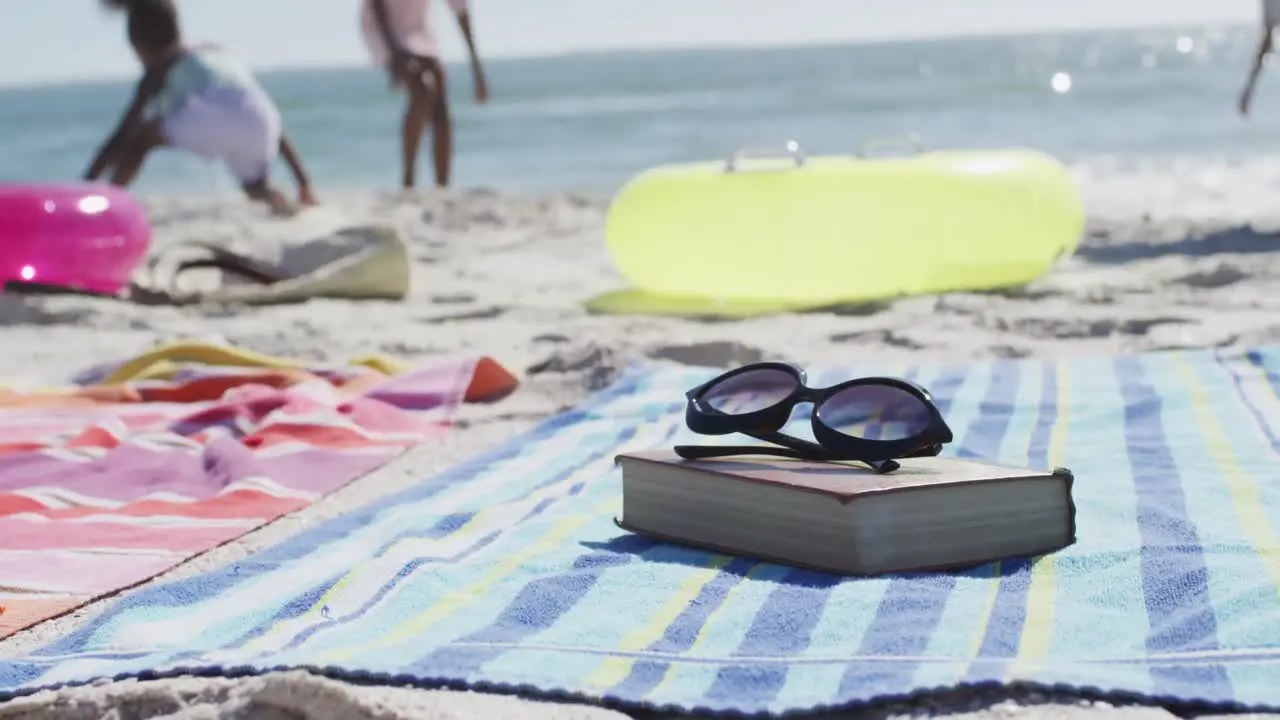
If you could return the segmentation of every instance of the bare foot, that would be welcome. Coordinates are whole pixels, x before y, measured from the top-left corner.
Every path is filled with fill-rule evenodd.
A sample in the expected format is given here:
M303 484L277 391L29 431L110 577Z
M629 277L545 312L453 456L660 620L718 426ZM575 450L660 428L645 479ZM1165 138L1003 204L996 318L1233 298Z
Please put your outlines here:
M254 183L244 185L243 188L248 198L265 203L270 209L273 215L280 216L291 216L296 214L296 210L287 198L277 189L269 185L266 181L262 180Z
M301 207L312 207L318 205L318 201L312 191L308 186L299 191L299 196L298 205Z
M255 198L263 202L269 207L272 214L279 217L290 217L296 214L297 210L289 200L278 190L274 188L266 188Z

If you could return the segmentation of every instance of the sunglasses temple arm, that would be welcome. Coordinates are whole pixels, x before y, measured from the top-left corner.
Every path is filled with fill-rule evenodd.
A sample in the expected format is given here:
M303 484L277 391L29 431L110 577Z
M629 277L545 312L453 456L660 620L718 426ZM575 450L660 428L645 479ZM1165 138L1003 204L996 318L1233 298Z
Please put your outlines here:
M779 445L792 451L791 453L774 453L787 457L793 457L804 459L831 460L831 454L826 448L814 443L777 432L746 432L745 434L762 441ZM894 460L875 461L857 460L869 466L876 472L880 474L893 472L900 468L900 464Z
M885 460L883 461L860 461L872 468L877 474L884 474L896 471L902 466L895 460Z
M725 446L677 445L673 449L678 456L686 460L700 460L734 456L751 455L757 456L765 455L804 460L816 460L809 454L781 447L743 446L737 445ZM884 461L858 461L870 467L879 475L897 471L901 465L893 459Z
M747 432L742 433L758 440L778 445L791 450L806 458L828 458L831 454L827 449L818 444L784 434L780 432Z
M928 446L905 456L905 457L910 458L937 457L940 453L943 447L940 443L934 445Z
M743 455L766 455L800 459L804 459L805 455L789 448L731 445L720 446L700 445L678 445L673 448L675 453L682 458L688 460L694 460Z

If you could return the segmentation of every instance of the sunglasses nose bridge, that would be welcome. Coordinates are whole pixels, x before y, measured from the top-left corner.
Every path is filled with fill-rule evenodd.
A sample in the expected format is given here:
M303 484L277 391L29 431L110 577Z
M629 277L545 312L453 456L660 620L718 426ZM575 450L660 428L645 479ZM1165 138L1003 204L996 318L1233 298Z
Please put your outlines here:
M792 394L792 399L795 405L806 403L812 404L816 407L821 397L821 391L810 388L804 383L802 379Z

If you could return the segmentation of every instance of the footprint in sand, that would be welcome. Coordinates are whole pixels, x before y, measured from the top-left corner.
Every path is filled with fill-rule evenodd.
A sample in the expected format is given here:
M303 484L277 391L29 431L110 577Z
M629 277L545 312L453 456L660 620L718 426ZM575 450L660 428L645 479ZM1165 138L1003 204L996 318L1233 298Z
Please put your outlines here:
M1070 318L1021 318L1010 320L995 318L991 325L992 329L1002 332L1009 332L1029 337L1063 339L1099 339L1117 335L1140 336L1147 335L1153 328L1165 325L1194 323L1191 319L1169 316L1122 319L1108 318L1092 319Z
M1191 287L1205 289L1213 289L1225 287L1250 278L1249 274L1234 265L1222 264L1211 270L1195 272L1178 278L1174 281Z
M924 349L925 345L909 337L890 330L876 329L830 335L829 340L834 343L845 343L876 344L907 349Z
M507 313L508 308L496 306L492 306L473 310L427 317L415 318L416 321L423 324L434 325L473 320L495 319Z
M473 302L477 299L475 295L468 293L454 293L450 294L434 295L429 298L429 303L437 305L447 305L464 304Z
M647 354L654 359L663 359L686 365L705 367L729 367L763 361L766 355L761 349L730 341L713 341L701 343L661 346L650 350Z

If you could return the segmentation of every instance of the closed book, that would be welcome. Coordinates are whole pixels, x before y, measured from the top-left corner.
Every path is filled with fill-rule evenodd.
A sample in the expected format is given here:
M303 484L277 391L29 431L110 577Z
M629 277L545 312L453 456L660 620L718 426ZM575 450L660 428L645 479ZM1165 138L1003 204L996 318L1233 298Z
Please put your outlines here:
M895 472L880 474L856 463L820 462L748 456L692 461L682 459L670 450L619 455L623 486L623 507L617 525L634 533L718 551L842 574L863 575L962 568L1002 559L1035 556L1063 548L1075 542L1075 509L1072 497L1073 474L1065 468L1046 471L947 457L907 459Z

